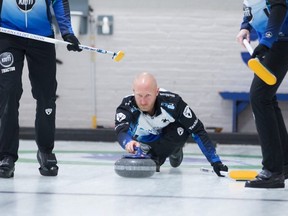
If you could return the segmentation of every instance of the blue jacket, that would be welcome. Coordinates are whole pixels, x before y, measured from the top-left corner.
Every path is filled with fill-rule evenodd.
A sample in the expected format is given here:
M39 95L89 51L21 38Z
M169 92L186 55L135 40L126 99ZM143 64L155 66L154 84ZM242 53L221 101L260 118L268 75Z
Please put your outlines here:
M288 40L288 18L287 14L288 0L244 0L243 4L243 8L244 14L243 21L241 25L241 29L246 29L250 31L253 27L255 29L258 35L259 39L259 43L263 44L270 48L275 41L280 40Z
M70 16L70 12L68 0L0 0L0 26L11 29L39 35L44 36L50 36L54 34L52 26L52 13L54 13L60 29L62 36L69 33L73 33L71 25Z

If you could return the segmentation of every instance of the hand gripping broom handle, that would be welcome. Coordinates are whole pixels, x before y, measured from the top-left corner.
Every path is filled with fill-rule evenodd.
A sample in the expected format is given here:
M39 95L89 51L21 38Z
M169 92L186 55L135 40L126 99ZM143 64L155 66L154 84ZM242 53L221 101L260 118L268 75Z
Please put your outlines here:
M261 79L267 84L270 85L274 85L277 81L277 79L274 74L267 69L259 60L258 58L254 58L249 60L248 63L249 68ZM244 39L243 42L243 43L247 50L250 54L252 57L253 52L254 52L252 47L248 41L246 40L248 39Z
M253 53L253 49L249 42L248 42L246 38L245 40L244 38L243 43L247 50L250 54L251 56Z
M15 30L8 29L6 28L0 27L0 32L3 33L12 35L25 38L31 39L35 40L49 43L54 44L59 44L68 45L72 43L70 43L65 41L59 40L52 38L42 36L19 31ZM119 51L118 53L111 51L109 51L102 49L92 47L79 44L79 47L84 50L92 51L104 54L112 55L112 59L116 60L114 61L119 61L123 58L124 54L123 51Z

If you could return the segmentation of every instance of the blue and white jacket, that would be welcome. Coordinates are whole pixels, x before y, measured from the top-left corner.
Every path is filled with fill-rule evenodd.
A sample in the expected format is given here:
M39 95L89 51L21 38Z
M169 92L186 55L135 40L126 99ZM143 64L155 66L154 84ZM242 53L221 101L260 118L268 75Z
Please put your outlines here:
M54 13L59 26L60 31L62 36L73 32L71 25L69 4L67 0L0 0L0 26L6 28L44 36L51 36L54 34L52 26L52 14Z

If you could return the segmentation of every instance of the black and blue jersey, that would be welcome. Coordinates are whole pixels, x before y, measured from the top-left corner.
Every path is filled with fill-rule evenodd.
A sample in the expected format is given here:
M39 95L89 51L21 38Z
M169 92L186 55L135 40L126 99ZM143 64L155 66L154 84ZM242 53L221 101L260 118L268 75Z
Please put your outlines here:
M68 0L0 0L0 26L6 28L44 36L49 36L53 35L52 20L52 13L54 13L59 26L60 31L62 35L73 33L70 20L70 13Z
M161 139L162 132L165 127L175 122L180 123L187 132L192 135L192 137L198 145L210 164L221 160L216 153L216 151L201 121L197 117L190 107L184 102L180 96L174 93L160 89L155 105L155 115L151 116L139 109L135 101L134 95L131 95L124 98L121 104L117 107L115 118L115 128L119 144L125 149L125 145L132 140L136 140L141 143L151 143Z

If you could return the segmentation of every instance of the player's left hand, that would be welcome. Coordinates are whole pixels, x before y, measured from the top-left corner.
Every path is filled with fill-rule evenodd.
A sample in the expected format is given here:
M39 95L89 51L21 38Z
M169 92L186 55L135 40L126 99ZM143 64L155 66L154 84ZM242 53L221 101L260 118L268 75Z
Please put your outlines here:
M216 162L212 164L214 172L220 177L224 177L225 176L221 174L220 171L228 172L228 167L225 165L220 161L219 161L217 162Z
M67 45L67 49L70 51L76 51L81 52L82 50L79 46L80 43L76 36L73 34L67 34L63 36L64 41L70 42L72 44Z
M265 57L265 56L269 50L270 49L266 46L262 44L259 44L254 50L253 54L251 56L252 58L256 58L257 57L260 61L264 59Z

